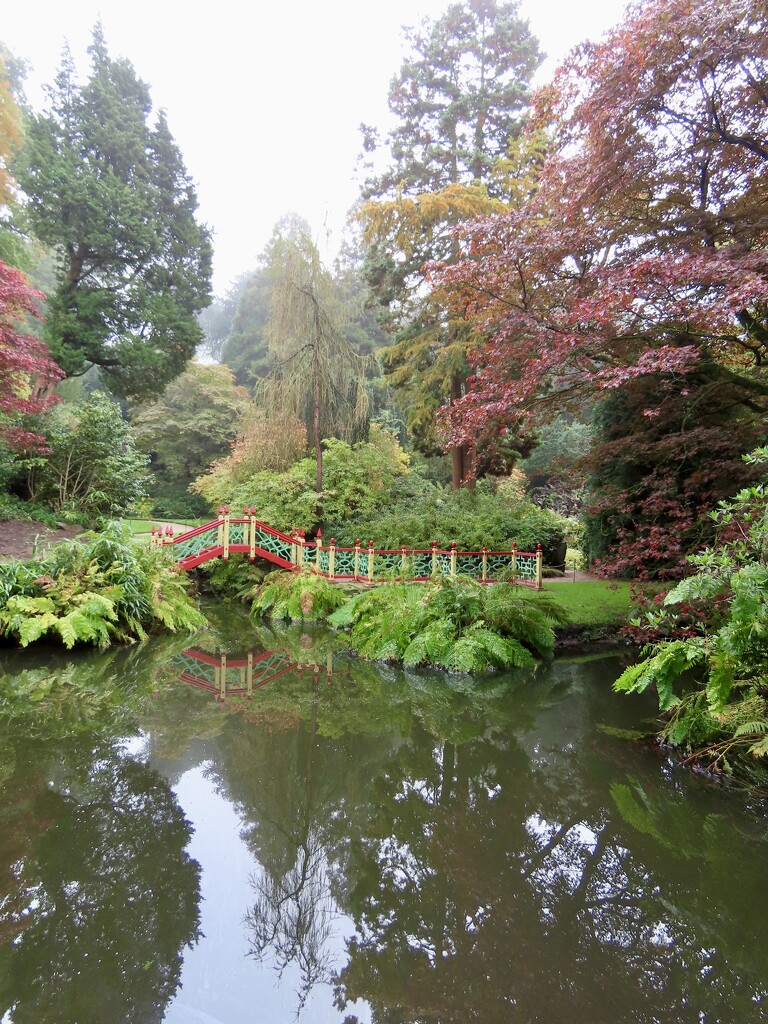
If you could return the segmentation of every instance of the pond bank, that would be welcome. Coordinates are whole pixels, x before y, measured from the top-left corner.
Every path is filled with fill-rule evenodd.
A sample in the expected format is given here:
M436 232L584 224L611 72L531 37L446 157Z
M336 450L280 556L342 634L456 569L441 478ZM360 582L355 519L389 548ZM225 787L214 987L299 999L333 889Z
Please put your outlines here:
M640 647L623 634L623 627L612 624L597 625L593 624L570 624L568 625L555 627L555 654L564 656L621 650L630 655L639 652Z

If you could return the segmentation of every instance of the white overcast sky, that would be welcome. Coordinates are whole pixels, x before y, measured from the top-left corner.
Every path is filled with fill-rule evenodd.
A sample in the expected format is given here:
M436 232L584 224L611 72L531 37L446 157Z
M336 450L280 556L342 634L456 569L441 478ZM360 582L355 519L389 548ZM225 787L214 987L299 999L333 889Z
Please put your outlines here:
M141 78L149 84L155 107L164 107L189 172L197 185L201 217L214 230L214 290L221 294L233 277L252 268L277 219L292 209L308 219L319 238L330 230L332 247L338 243L347 210L356 198L355 166L360 147L359 122L385 126L387 117L386 97L389 80L399 67L404 53L401 26L417 24L424 15L439 17L450 0L293 0L279 4L225 0L66 0L32 0L3 5L0 38L16 56L30 61L26 94L36 109L42 104L41 84L51 82L67 39L80 69L87 71L86 49L94 23L101 18L110 55L130 58ZM537 80L544 81L570 49L585 38L597 38L620 19L625 0L521 0L521 11L549 57Z

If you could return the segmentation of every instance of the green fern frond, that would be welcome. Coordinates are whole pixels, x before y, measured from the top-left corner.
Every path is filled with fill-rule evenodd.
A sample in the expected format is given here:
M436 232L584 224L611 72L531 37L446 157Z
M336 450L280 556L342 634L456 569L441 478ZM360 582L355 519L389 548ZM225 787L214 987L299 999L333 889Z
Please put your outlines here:
M764 734L768 735L768 720L764 719L756 721L746 722L739 725L733 733L734 738L738 738L755 734Z
M402 660L404 665L411 666L419 665L429 660L427 650L426 637L424 633L420 634L411 641L402 653Z
M17 631L20 643L22 647L26 647L46 633L51 624L49 621L47 624L42 616L41 617L29 618L22 621L19 626ZM58 621L56 616L51 616L54 624Z

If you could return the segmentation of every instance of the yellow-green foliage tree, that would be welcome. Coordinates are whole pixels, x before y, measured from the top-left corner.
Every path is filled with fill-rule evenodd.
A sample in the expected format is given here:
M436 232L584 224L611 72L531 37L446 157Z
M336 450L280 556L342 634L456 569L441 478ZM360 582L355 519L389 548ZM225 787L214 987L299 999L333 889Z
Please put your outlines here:
M265 327L267 342L279 358L271 372L257 384L257 403L269 413L289 411L309 425L316 458L316 488L319 513L323 488L323 438L339 437L349 439L362 432L367 424L369 407L366 379L370 361L356 352L345 338L346 308L334 279L323 265L317 247L306 234L295 238L285 238L275 245L273 260L275 277L271 315Z
M469 0L451 5L442 17L407 33L410 51L390 86L389 105L398 122L388 139L392 162L386 172L365 182L359 216L367 249L367 273L372 289L387 313L385 318L395 342L385 355L385 371L399 393L409 426L421 450L433 454L438 448L434 426L437 409L462 397L468 372L466 353L478 343L473 324L450 316L445 303L426 285L424 267L431 260L450 261L456 254L451 228L464 221L501 212L512 190L506 182L521 168L507 155L511 141L519 138L528 101L530 79L541 60L538 44L513 3L498 3L494 0ZM456 488L478 472L473 453L459 445L453 449L453 483ZM364 126L364 148L372 152L378 147L376 131Z
M10 170L11 161L22 140L22 134L20 122L20 111L14 95L6 64L6 60L0 50L0 205L5 205L13 201L15 183Z
M229 450L248 400L247 391L235 384L233 373L228 367L220 364L204 364L191 361L185 371L168 384L159 400L134 409L132 421L139 446L153 458L153 470L170 482L186 486Z

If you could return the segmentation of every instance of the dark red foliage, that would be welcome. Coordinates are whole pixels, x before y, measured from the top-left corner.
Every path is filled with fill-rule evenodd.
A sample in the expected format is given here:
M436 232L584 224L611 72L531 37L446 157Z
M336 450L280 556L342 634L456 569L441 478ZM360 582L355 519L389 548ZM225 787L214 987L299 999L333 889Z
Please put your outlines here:
M761 369L768 358L768 49L768 8L757 0L656 0L631 7L622 23L599 44L579 48L537 99L539 125L549 124L555 143L532 201L513 213L478 220L457 234L465 259L431 271L455 310L480 327L487 341L470 356L475 374L468 394L443 413L443 429L450 445L483 445L498 436L500 423L518 430L554 412L627 390L650 395L616 443L622 455L638 447L637 476L628 486L605 481L597 497L596 512L611 518L617 548L608 564L613 572L639 571L641 547L654 567L678 572L681 556L710 502L732 491L738 446L764 439L768 391ZM708 416L713 390L726 389L728 398L716 415ZM609 436L597 459L611 458Z
M25 417L46 411L55 399L51 392L52 387L64 376L57 364L52 360L45 344L24 330L24 319L28 316L40 318L39 303L43 296L31 288L22 273L0 262L0 437L16 451L23 452L39 449L44 443L44 438L25 426Z

